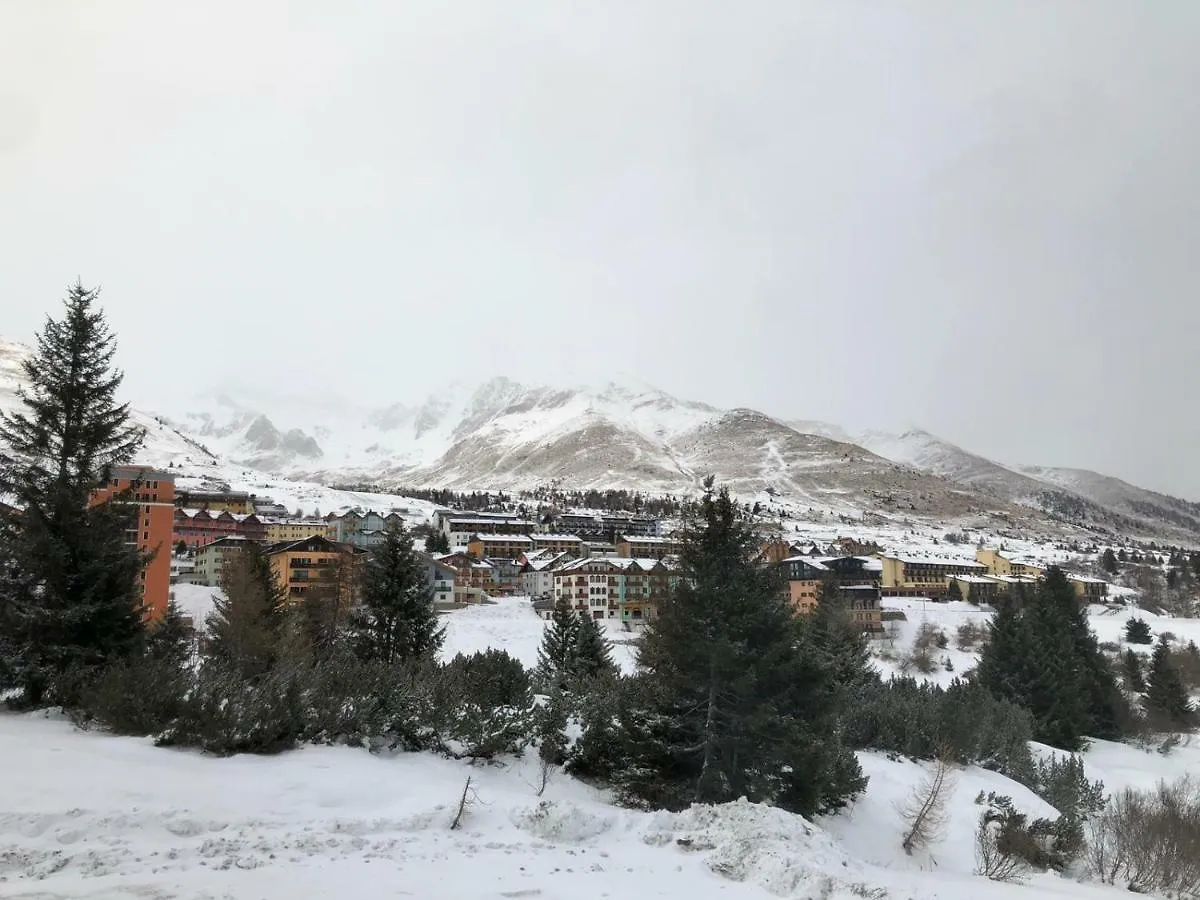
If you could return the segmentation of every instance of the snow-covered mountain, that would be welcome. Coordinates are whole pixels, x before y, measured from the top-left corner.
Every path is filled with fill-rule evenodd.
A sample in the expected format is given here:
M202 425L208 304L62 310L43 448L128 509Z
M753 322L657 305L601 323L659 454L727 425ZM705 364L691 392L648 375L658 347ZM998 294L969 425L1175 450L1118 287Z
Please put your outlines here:
M135 461L149 465L165 466L173 460L187 458L202 463L216 463L217 457L207 450L194 438L182 432L161 417L134 408L131 412L132 422L146 431L146 439ZM27 345L0 338L0 411L13 412L20 406L18 389L27 383L22 365L33 353Z
M916 428L900 433L870 432L855 436L836 425L811 421L786 421L750 409L727 410L676 398L652 386L631 382L569 387L524 384L497 377L477 386L451 383L419 403L371 407L337 398L287 397L246 390L201 395L170 418L135 410L135 421L148 431L141 461L176 468L185 477L263 488L271 481L331 483L516 490L555 485L573 488L626 488L658 493L685 493L695 490L703 476L712 473L742 496L768 494L791 509L856 518L866 514L940 521L1047 524L1048 519L1130 536L1193 542L1200 538L1200 507L1088 471L1001 465ZM12 408L28 347L0 340L0 408ZM303 502L322 503L319 488L292 493Z
M1038 509L1061 520L1088 527L1109 529L1123 535L1195 540L1200 534L1200 505L1140 488L1118 479L1087 470L1024 466L1006 466L970 452L920 429L911 429L901 433L867 432L858 436L857 443L888 459L909 465L1006 502Z

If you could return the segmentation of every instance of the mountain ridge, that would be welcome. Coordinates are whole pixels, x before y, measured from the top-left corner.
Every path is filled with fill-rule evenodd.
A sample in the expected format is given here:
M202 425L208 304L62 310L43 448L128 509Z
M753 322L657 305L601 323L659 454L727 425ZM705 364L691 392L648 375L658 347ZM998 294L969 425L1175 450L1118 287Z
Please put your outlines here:
M1138 537L1197 540L1200 536L1200 506L1086 470L1000 464L914 427L898 434L871 430L857 435L832 423L785 419L747 408L725 409L676 397L644 383L565 387L530 385L500 376L474 386L453 382L416 404L398 403L376 408L347 403L237 396L227 391L203 395L175 418L134 411L152 439L144 456L165 460L197 451L276 476L331 482L462 489L624 488L653 493L695 492L703 475L714 474L738 494L786 497L794 507L850 518L868 515L953 521L1044 521ZM23 345L0 340L0 408L14 404L22 359L31 351Z

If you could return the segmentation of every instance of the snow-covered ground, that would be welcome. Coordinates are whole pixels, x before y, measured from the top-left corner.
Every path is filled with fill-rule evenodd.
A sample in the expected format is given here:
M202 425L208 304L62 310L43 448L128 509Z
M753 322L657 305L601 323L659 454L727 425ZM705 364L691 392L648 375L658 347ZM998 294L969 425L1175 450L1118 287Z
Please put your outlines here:
M606 898L912 898L935 900L1118 896L1115 891L1050 875L1037 875L1024 885L999 885L973 875L971 836L980 811L973 800L981 789L1009 793L1021 808L1037 815L1050 812L1044 803L998 775L973 768L957 772L948 828L928 852L907 857L899 847L904 825L896 808L924 775L923 766L861 754L872 785L852 809L814 824L780 811L744 803L696 808L680 814L635 812L611 806L604 794L558 773L540 798L535 757L476 767L426 754L378 756L352 748L308 747L279 756L218 759L191 752L156 748L144 740L78 732L60 717L0 714L0 754L6 774L0 805L0 895L30 898L250 898L301 897L531 898L583 900ZM473 782L462 829L449 829L468 775Z
M536 667L538 650L546 624L534 611L528 597L495 598L492 603L470 607L445 614L443 618L447 632L442 654L447 659L458 653L469 654L491 648L504 649L528 668ZM627 674L634 671L635 636L623 630L617 621L604 621L606 634L612 643L614 660Z
M884 597L881 602L882 609L904 613L904 620L885 621L885 636L872 642L876 667L884 678L898 674L905 674L944 686L976 666L978 661L977 649L958 650L957 631L962 624L971 623L984 630L992 615L991 609L962 602L943 603L920 598L904 598ZM932 672L922 673L904 665L903 661L910 653L919 630L926 623L946 634L947 648L935 648L932 652L934 667Z
M904 826L899 810L928 767L870 752L859 755L871 785L850 809L815 822L742 802L675 815L616 809L605 794L557 772L540 798L536 756L476 766L427 754L376 755L345 747L308 747L278 756L217 759L194 752L154 748L149 741L80 732L61 717L0 713L0 896L35 898L272 898L276 897L559 898L823 898L837 900L866 897L927 900L1117 897L1118 891L1051 875L1034 875L1023 885L1000 885L974 875L973 833L981 811L975 800L980 791L1006 794L1031 815L1052 815L1043 801L1000 775L972 767L956 770L947 826L927 851L907 856L900 847ZM532 666L544 625L522 597L447 614L446 655L500 646ZM1192 740L1166 754L1097 741L1086 756L1089 773L1113 790L1129 785L1143 788L1200 769L1200 741ZM889 599L885 604L908 615L898 645L926 620L953 632L963 620L985 621L988 614L974 607ZM474 788L462 829L449 828L468 775ZM632 669L634 647L625 643L616 654L623 668ZM198 605L210 588L185 590Z

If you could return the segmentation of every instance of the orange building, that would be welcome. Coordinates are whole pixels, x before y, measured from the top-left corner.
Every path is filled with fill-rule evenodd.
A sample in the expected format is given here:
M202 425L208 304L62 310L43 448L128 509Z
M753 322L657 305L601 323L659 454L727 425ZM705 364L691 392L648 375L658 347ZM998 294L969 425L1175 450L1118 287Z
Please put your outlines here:
M90 502L94 505L112 500L137 507L137 519L127 535L129 543L153 554L141 577L143 599L149 621L159 620L165 614L170 598L170 568L173 543L175 507L175 492L174 475L149 466L114 466L106 483L92 492Z

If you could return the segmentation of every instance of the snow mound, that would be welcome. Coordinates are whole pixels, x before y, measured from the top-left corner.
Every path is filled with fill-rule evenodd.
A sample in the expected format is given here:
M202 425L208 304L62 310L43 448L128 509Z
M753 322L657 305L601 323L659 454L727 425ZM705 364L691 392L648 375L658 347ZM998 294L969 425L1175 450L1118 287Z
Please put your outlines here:
M802 817L774 808L742 800L717 806L695 805L681 813L657 813L644 837L646 843L656 847L674 842L683 852L708 853L706 864L712 872L732 881L753 883L779 897L841 899L869 897L882 898L888 896L887 891L864 883L832 876L831 871L857 872L859 868L828 834Z
M580 843L597 837L611 830L614 823L614 817L587 811L568 801L543 800L531 808L514 810L511 817L513 824L520 829L542 839L556 843Z

